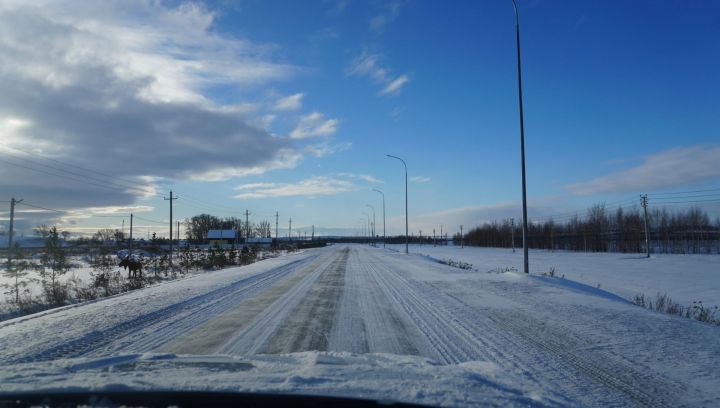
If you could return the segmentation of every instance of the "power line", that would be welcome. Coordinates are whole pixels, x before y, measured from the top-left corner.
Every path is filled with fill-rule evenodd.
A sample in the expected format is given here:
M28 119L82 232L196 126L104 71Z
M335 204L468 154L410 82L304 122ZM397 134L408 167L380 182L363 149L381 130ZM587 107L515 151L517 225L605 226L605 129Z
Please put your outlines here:
M153 219L146 218L136 215L134 215L135 218L148 222L160 224L166 224L166 222L162 221L153 220Z
M695 190L691 191L669 192L654 193L650 193L648 194L649 196L662 195L668 195L689 194L698 193L711 192L720 191L720 188L713 188L711 189Z
M571 218L576 215L582 211L587 211L587 209L582 210L578 210L559 213L549 215L534 217L529 217L529 219L534 220L555 218L559 219L564 218ZM633 197L619 200L608 203L604 203L605 207L614 207L624 203L621 207L628 207L627 203L634 202L638 199Z
M123 186L126 188L136 189L137 182L110 175L102 172L55 159L43 156L43 159L57 163L61 165L76 168L85 172L89 172L97 174L113 180L118 180L129 185ZM36 154L16 147L12 147L5 144L1 145L4 149L11 149L29 156L36 156ZM36 162L38 161L20 157L21 160L35 162L43 166L56 169L73 174L77 174L64 169L60 169L44 164ZM81 176L91 178L84 174L80 174ZM106 180L98 180L104 182ZM112 182L116 184L116 181ZM151 186L145 186L149 188Z
M720 204L720 198L718 199L697 200L686 201L666 202L661 203L664 205L667 204L680 204L701 203L708 203L719 202Z
M35 205L24 202L20 203L17 204L21 205L26 206L34 208L53 212L62 213L70 213L70 211L63 210L59 210L40 206Z
M137 192L143 195L150 194L149 191L133 186L120 184L111 180L104 180L79 173L48 165L44 164L25 158L12 157L17 160L22 160L37 165L72 175L60 174L54 172L46 171L12 162L7 161L7 157L3 161L8 164L39 172L57 177L68 178L83 183L104 188L110 188L107 184L113 185L117 188L120 188ZM89 180L93 180L102 184L98 184Z
M653 200L675 200L679 199L696 198L712 197L716 197L720 198L720 193L716 193L712 194L707 194L689 195L679 196L657 197L653 197Z

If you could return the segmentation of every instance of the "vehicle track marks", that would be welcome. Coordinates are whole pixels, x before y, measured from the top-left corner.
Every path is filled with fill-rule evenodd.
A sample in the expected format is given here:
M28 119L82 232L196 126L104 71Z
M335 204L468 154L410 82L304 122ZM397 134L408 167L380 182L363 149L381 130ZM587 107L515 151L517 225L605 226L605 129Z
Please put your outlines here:
M221 288L202 294L120 323L101 331L92 331L80 337L66 341L62 343L40 351L19 356L7 356L1 361L5 363L21 363L52 360L62 358L78 357L90 353L107 352L118 347L104 348L114 342L120 341L119 347L132 347L133 341L122 342L121 338L138 333L153 338L156 331L143 332L153 325L160 323L164 328L178 322L172 318L180 316L187 319L184 328L205 320L213 315L206 313L213 305L222 310L225 305L219 307L217 303L225 300L233 302L247 296L251 296L261 289L295 271L298 266L318 256L314 255L309 258L300 259L280 267L239 280ZM175 334L183 328L177 327L172 330Z

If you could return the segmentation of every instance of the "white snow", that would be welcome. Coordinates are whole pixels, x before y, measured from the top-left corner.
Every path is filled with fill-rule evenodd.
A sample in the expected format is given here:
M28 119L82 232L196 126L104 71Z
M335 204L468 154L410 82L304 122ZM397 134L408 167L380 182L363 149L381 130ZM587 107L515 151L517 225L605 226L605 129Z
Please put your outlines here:
M0 367L0 378L4 377L3 390L7 392L26 391L28 382L41 389L59 391L69 390L78 391L78 384L83 384L82 389L90 391L110 391L170 389L184 391L220 391L278 393L331 396L391 401L406 401L439 406L556 406L560 404L552 394L536 387L525 387L522 379L509 374L496 364L488 362L473 362L455 365L439 365L423 357L382 354L355 354L343 352L301 352L285 355L236 357L228 356L179 356L172 354L135 354L93 359L84 358L52 361L47 363L26 364L13 369L11 378L5 377L5 371Z
M593 253L558 251L530 250L529 255L530 273L535 274L542 274L554 267L556 277L563 276L567 279L605 290L630 300L636 295L644 294L654 299L657 293L667 294L674 300L685 306L690 305L695 301L702 301L705 306L720 306L720 255L691 255L653 254L649 260L643 254ZM507 268L523 271L523 257L522 248L518 248L514 254L511 249L450 246L410 245L410 252L426 255L438 260L448 259L470 263L474 269L483 272ZM404 251L405 245L387 245L394 250Z
M605 289L567 279L528 276L520 272L486 273L491 269L513 266L498 256L478 266L488 269L478 273L447 266L422 256L357 245L338 245L183 279L94 302L62 308L0 323L0 383L2 390L101 389L120 387L135 389L168 388L313 393L399 400L446 406L628 406L717 406L720 402L720 327L642 309Z

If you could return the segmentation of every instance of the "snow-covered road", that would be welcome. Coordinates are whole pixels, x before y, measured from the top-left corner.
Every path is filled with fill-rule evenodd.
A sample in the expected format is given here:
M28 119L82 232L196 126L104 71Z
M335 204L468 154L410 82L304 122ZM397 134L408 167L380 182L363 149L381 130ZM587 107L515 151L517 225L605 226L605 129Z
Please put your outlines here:
M467 396L488 395L483 386L517 396L510 402L576 406L712 406L720 403L720 328L693 321L655 313L632 305L607 292L558 279L533 277L511 272L500 274L460 270L421 257L357 245L328 247L173 282L92 303L64 308L0 323L0 365L22 364L40 367L61 358L83 359L142 353L245 356L272 355L312 351L407 355L429 360L428 367L455 366L489 363L508 380L492 383L459 378L450 393L466 393L462 399L415 398L419 402L459 404L484 400ZM0 371L0 384L6 387L9 373Z

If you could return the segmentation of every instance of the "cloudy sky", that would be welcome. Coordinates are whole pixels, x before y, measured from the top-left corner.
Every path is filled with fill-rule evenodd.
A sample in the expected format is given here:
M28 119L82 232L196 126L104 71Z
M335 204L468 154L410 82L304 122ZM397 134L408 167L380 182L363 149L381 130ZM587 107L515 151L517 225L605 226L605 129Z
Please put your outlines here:
M519 154L513 12L510 2L374 1L355 0L202 2L125 0L69 2L0 0L0 201L24 198L16 216L21 233L42 222L75 232L91 232L100 227L120 227L133 211L139 233L167 234L169 190L173 190L175 220L201 213L238 217L249 209L252 221L272 220L279 211L281 231L292 217L294 230L314 226L329 233L356 233L372 204L381 223L380 189L385 192L389 233L400 233L404 217L403 164L384 155L399 155L408 162L411 229L428 231L442 224L450 232L488 220L519 216ZM720 17L720 5L711 1L520 1L523 49L528 190L531 219L560 218L597 202L633 206L641 193L712 190L720 187ZM704 195L702 205L717 215L720 196L715 189ZM9 212L1 210L0 221L5 229Z

